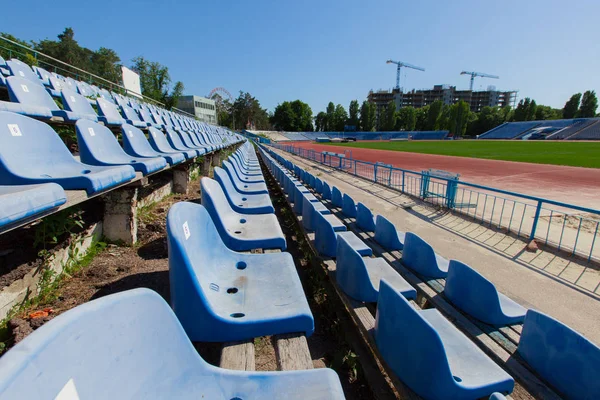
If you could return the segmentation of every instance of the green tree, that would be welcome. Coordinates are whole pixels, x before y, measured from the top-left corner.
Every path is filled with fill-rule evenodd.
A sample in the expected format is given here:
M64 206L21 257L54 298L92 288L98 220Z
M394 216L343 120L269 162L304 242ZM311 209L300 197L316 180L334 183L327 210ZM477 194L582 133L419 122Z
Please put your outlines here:
M416 121L415 126L415 130L419 131L423 131L428 130L428 117L430 105L429 105L422 107L415 110L415 114Z
M238 98L234 102L232 107L234 123L233 125L233 129L247 129L270 130L271 128L270 119L266 110L261 107L259 101L249 93L240 91Z
M358 131L360 122L359 113L359 108L360 108L359 104L357 100L352 100L350 103L349 108L349 112L348 125L353 126L357 129Z
M332 131L334 130L335 120L335 106L333 102L329 102L327 107L326 110L326 117L324 130L327 131Z
M583 95L581 102L581 104L576 116L580 118L590 118L595 117L598 106L598 100L595 91L587 90Z
M312 111L309 105L299 100L291 102L286 101L276 107L272 117L271 118L271 122L276 129L292 132L302 132L313 131L312 116Z
M170 109L176 107L178 99L183 93L184 87L182 82L178 81L171 88L171 78L167 67L157 62L148 61L142 55L132 59L133 63L131 69L140 76L140 82L143 95L165 104L166 109Z
M535 101L527 97L527 98L520 100L514 112L513 117L513 121L526 121L535 120L537 106Z
M565 105L563 109L563 118L566 119L570 119L574 118L578 111L582 95L581 93L576 93L571 96L569 100L565 103Z
M429 107L427 115L427 119L426 126L425 130L440 130L440 119L442 112L443 104L441 100L435 100Z
M321 111L317 115L315 119L315 130L318 131L324 131L324 130L326 126L327 115L325 112Z
M476 119L469 123L467 129L467 133L471 136L479 135L486 132L491 129L507 121L505 119L507 115L503 109L499 107L491 107L487 106L482 108L480 112L476 114Z
M396 128L397 130L414 131L416 127L416 112L413 106L405 107L400 109L397 113L397 117Z
M464 136L466 132L467 126L469 119L470 109L469 104L461 100L449 107L449 116L447 126L448 130L455 136Z
M376 119L376 108L375 104L365 101L364 100L361 107L360 118L360 127L362 131L367 132L373 131L375 127Z
M112 82L119 83L122 79L120 64L121 60L115 51L107 48L102 47L91 54L91 72Z
M387 105L383 114L382 119L381 130L386 131L393 131L395 127L396 123L396 107L394 101L390 101Z
M541 105L537 105L535 117L535 120L554 120L562 118L562 109L555 109L549 106Z
M335 106L332 129L333 128L334 131L344 131L344 128L346 124L347 118L348 120L348 115L344 107L340 104L339 104Z

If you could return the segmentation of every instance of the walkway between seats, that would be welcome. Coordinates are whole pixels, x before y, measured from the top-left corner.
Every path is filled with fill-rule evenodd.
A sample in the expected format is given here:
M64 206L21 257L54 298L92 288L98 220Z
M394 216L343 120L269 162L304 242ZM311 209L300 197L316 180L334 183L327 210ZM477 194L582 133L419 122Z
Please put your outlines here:
M475 222L469 221L394 191L279 150L275 151L350 196L357 202L361 202L371 209L374 214L380 214L391 220L399 230L415 232L429 242L440 255L467 263L493 282L501 292L528 308L535 308L560 320L583 334L595 343L600 344L600 296L594 292L598 289L593 283L599 272L586 265L543 251L531 253L524 250L524 242Z

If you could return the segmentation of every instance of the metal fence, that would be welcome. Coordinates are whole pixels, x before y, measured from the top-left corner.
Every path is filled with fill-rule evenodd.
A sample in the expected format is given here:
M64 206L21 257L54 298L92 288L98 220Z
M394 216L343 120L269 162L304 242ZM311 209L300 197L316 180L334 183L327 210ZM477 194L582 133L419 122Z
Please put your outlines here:
M346 154L339 154L300 148L290 145L270 144L273 147L374 182L428 202L451 210L455 213L474 219L490 226L530 240L534 239L540 244L596 262L600 262L600 245L596 244L599 233L600 221L600 211L593 209L537 197L461 181L437 171L427 171L419 172L401 169L387 164L367 162L353 159Z

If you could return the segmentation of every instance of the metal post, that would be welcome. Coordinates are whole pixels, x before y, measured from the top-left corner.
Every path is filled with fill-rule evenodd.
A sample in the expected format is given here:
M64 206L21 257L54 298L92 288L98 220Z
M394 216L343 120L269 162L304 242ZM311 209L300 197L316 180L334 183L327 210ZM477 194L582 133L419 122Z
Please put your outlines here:
M534 239L541 211L542 206L542 202L538 200L538 202L534 219L533 224L531 230L530 238L528 239L532 240Z
M405 185L405 172L406 171L402 170L402 190L401 188L402 193L404 193Z

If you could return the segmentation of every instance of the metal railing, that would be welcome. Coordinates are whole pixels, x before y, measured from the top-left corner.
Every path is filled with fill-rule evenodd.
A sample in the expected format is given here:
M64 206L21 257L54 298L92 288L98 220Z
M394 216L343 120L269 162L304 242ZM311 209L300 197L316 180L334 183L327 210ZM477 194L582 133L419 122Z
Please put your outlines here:
M600 210L575 205L462 181L431 171L416 172L399 168L386 164L368 162L354 159L344 154L324 152L284 145L271 143L270 146L374 182L447 209L453 212L514 235L531 240L535 239L537 243L590 260L600 263L600 248L597 244L600 231Z

